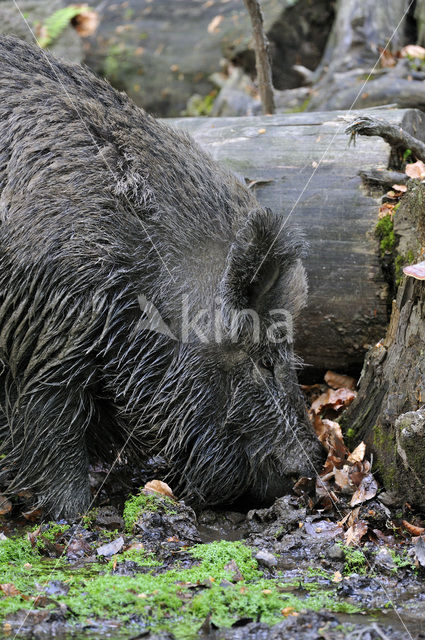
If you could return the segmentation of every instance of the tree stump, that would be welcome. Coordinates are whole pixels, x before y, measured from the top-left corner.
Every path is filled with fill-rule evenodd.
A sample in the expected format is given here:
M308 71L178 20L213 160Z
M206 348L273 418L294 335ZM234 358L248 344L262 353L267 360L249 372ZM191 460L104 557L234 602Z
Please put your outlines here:
M402 276L392 311L390 323L385 337L372 348L366 357L357 398L344 415L343 422L356 441L364 440L375 457L376 467L387 490L391 491L398 500L425 507L425 372L425 282L406 276ZM394 230L399 239L398 248L399 255L405 256L409 254L412 262L424 259L423 253L425 245L425 184L412 180L394 217Z

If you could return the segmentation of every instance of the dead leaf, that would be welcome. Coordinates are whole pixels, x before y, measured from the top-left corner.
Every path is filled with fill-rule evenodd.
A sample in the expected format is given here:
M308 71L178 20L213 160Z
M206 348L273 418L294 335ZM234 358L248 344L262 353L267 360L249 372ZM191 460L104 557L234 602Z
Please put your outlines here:
M368 526L365 521L360 521L348 528L344 535L345 544L348 546L353 545L353 546L358 544L363 536L367 533Z
M395 66L397 62L397 57L392 54L388 48L382 49L384 48L380 47L378 49L380 54L379 61L381 67L384 68L390 68Z
M343 493L349 494L353 494L356 489L356 487L350 478L348 465L344 465L342 469L335 468L335 481L336 483Z
M0 591L6 596L13 597L19 595L21 595L20 591L16 588L14 584L10 583L3 583L5 584L0 584Z
M152 492L161 494L167 496L171 498L176 499L171 489L168 484L159 480L153 480L146 483L143 488L143 492L153 493Z
M353 507L366 501L372 498L376 495L378 489L378 485L373 475L369 473L368 475L363 478L357 491L353 495L349 505Z
M0 515L5 515L11 512L12 510L12 504L4 495L0 494Z
M339 374L330 370L325 373L324 379L327 384L334 389L345 388L352 390L354 390L356 386L356 380L350 376Z
M366 444L362 441L354 450L352 453L350 453L347 459L347 462L352 463L357 462L361 462L364 458L365 453L366 449Z
M402 520L402 524L405 529L413 536L420 536L425 532L425 528L417 526L411 524L405 520Z
M213 33L217 33L219 30L219 26L223 20L223 15L216 15L209 24L207 28L208 33L213 34Z
M349 406L356 396L355 392L349 389L343 388L335 390L329 389L313 402L310 409L316 414L321 413L324 409L329 408L333 409L334 411L338 411Z
M390 215L392 220L392 218L394 214L395 204L386 202L381 205L378 212L378 218L382 218L388 216L386 215Z
M334 466L341 466L345 459L348 453L348 450L345 445L340 425L337 422L326 419L321 420L322 427L320 433L316 432L320 441L328 451L328 458L327 463L330 457Z
M360 507L357 507L351 511L348 515L347 528L349 528L359 521L358 520L358 519L360 511Z
M425 177L425 163L420 160L416 161L418 162L408 164L406 165L405 172L409 177L421 179Z

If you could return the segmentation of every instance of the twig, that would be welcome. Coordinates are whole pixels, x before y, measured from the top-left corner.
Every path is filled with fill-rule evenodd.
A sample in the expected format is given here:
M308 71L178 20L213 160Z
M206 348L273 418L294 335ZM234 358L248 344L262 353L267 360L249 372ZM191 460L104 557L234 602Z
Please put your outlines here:
M271 69L269 55L269 42L264 32L263 23L263 18L260 5L259 0L244 0L245 5L249 14L253 31L258 85L264 114L273 114L275 109Z
M373 136L378 136L383 138L392 148L404 150L409 148L416 158L425 162L425 144L402 129L400 126L391 124L383 120L369 116L359 116L346 128L345 132L350 135L350 142L355 140L356 135Z

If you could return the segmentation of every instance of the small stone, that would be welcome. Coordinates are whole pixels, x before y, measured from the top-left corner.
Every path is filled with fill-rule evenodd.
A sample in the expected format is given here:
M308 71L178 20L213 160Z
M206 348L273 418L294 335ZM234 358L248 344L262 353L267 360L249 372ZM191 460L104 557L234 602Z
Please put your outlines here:
M396 493L389 491L385 491L380 494L379 495L379 501L383 503L386 507L396 507L400 505L402 501L401 501L399 495L398 497Z
M395 569L395 563L393 558L391 554L388 549L384 548L378 552L375 557L374 568L377 568L381 570L390 572Z
M277 558L271 553L266 550L262 549L263 550L258 551L255 557L259 564L269 568L275 567L277 564Z
M343 549L340 545L336 544L333 544L326 552L329 559L334 560L338 560L342 561L345 557L345 553Z

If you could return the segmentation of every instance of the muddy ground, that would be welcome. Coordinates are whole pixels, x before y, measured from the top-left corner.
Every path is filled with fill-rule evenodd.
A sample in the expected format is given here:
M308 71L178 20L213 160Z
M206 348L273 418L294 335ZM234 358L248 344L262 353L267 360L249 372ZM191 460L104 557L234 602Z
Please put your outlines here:
M367 531L360 540L347 543L347 514L353 513L347 499L340 495L332 509L322 513L309 493L279 498L272 507L244 512L208 510L195 514L192 509L166 495L146 491L126 503L124 512L111 505L98 508L78 526L63 523L27 524L23 529L18 520L4 520L0 537L2 638L86 637L91 638L157 638L265 639L330 640L345 638L351 640L425 638L425 603L422 538L409 532L404 525L419 519L405 506L394 511L377 497L362 504L358 520L367 523Z

